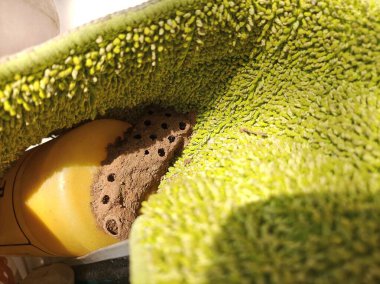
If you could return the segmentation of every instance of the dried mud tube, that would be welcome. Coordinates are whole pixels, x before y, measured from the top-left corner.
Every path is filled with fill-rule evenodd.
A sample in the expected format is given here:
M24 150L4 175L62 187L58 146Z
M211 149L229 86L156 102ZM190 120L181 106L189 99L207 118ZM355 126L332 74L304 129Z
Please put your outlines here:
M127 239L133 222L138 215L142 202L147 199L150 194L156 191L163 175L167 172L170 165L181 152L188 141L195 123L195 117L194 113L181 114L171 110L150 109L136 124L125 133L123 138L118 139L108 147L108 155L94 179L92 187L92 196L91 206L98 225L107 233L121 240Z

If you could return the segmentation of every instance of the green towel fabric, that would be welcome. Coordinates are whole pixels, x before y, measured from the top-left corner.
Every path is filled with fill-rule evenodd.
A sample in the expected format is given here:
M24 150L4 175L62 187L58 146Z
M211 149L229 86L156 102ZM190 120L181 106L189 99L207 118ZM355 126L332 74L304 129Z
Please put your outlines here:
M134 283L380 283L380 3L376 0L182 0L164 0L152 2L139 8L116 14L12 58L0 65L0 134L1 171L5 169L25 148L58 129L69 128L78 123L98 117L125 117L132 120L147 105L173 106L180 111L195 110L199 116L193 138L181 157L170 170L160 187L160 192L144 203L142 216L134 224L131 239L131 272Z

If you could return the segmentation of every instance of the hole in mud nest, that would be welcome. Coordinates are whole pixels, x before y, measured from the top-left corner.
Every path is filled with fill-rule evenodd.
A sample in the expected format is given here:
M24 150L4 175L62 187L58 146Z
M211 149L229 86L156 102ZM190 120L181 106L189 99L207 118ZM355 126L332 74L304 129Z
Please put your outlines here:
M137 139L141 139L142 138L140 134L137 134L133 136L135 137L133 138Z
M175 141L175 137L171 135L168 137L169 142L172 143Z
M171 117L171 113L165 113L166 118L167 117Z
M117 222L113 219L111 219L106 222L106 229L109 233L113 235L117 235L118 233L118 227Z
M151 121L149 120L145 120L144 123L145 126L150 126L151 125Z
M180 130L185 130L186 126L186 123L182 122L180 122L179 125Z
M109 182L113 182L115 179L115 175L116 174L112 173L108 175L107 179Z
M103 204L107 204L108 203L110 198L108 197L110 196L106 195L104 197L103 195L102 202Z
M153 134L152 134L149 136L151 140L153 140L157 139L157 135Z
M165 155L165 150L163 148L159 148L161 149L158 149L158 154L160 157L164 157Z
M151 110L149 110L148 113L150 115L152 115L154 112Z
M166 123L162 123L161 126L163 129L168 129L168 124Z
M149 153L148 149L147 151L146 149L144 152L145 155L148 155Z

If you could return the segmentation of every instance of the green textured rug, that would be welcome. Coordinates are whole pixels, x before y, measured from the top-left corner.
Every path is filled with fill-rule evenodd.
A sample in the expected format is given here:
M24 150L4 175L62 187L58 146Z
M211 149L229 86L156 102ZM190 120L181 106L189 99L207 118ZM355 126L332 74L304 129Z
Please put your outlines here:
M380 283L380 2L376 0L278 0L228 1L163 0L111 16L101 22L93 23L61 38L47 43L33 51L21 54L0 65L0 134L1 171L5 169L26 147L52 132L98 117L124 117L131 120L147 105L173 106L180 111L197 110L198 118L195 133L183 156L170 170L160 188L160 192L143 205L144 215L134 224L131 240L131 270L133 283L370 283Z

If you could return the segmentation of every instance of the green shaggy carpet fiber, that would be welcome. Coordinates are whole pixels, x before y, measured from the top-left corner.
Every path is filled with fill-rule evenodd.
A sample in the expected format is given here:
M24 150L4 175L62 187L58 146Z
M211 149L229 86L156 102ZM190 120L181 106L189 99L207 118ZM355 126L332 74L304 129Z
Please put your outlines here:
M5 170L26 147L55 131L70 128L82 122L100 117L120 117L132 120L148 105L172 106L180 111L196 110L198 118L193 138L181 157L170 170L161 185L159 192L144 203L143 214L134 224L131 237L131 276L134 283L380 283L380 2L376 0L198 0L163 0L152 2L139 8L116 14L2 62L0 66L0 139L1 171Z

